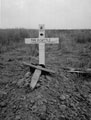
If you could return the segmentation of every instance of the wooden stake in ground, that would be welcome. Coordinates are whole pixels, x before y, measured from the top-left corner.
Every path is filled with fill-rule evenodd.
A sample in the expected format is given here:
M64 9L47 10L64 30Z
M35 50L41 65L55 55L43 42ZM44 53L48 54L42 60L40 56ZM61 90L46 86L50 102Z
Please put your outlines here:
M45 32L44 25L39 25L39 38L26 38L25 41L26 44L39 44L39 65L44 65L45 67L45 44L55 44L59 43L59 39L57 38L45 38ZM36 69L32 77L32 78L30 86L32 89L34 88L41 74L41 70L40 69Z

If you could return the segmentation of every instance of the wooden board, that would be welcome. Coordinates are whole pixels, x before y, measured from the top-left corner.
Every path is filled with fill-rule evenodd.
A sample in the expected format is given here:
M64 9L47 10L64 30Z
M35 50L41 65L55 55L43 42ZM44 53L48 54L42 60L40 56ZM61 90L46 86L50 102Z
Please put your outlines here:
M59 42L59 38L26 38L25 40L25 44L38 44L42 43L49 44L58 44Z
M32 88L33 90L36 85L38 81L41 74L41 70L37 69L36 69L33 75L31 81L30 86L31 90Z
M74 70L74 71L71 70L66 72L74 73L78 73L87 74L91 74L91 71L78 71Z
M76 68L71 68L66 72L75 73L82 73L82 74L86 73L91 74L91 69L90 68L86 69Z
M30 63L23 62L24 65L29 66L32 68L41 70L49 73L53 73L54 74L56 72L45 68L43 68L40 66L36 66Z

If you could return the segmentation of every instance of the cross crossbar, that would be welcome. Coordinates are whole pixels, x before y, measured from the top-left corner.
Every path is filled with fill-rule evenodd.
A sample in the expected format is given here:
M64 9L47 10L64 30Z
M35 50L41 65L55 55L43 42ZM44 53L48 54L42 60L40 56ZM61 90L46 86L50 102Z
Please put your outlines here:
M42 43L49 44L55 44L59 43L59 39L57 38L26 38L25 41L26 44L38 44Z

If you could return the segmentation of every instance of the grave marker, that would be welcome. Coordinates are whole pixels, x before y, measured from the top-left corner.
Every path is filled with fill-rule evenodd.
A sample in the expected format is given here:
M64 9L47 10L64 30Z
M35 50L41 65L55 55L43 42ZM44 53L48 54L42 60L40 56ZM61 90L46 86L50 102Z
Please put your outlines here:
M39 25L39 38L26 38L25 41L26 44L39 44L39 64L41 64L45 65L45 44L58 44L59 42L59 38L45 38L45 32L44 25Z
M43 67L39 65L42 65L46 66L45 65L45 44L58 44L59 42L59 38L45 38L45 30L44 25L39 25L39 38L26 38L25 41L26 44L39 44L39 64L38 66L37 66L30 64L24 62L23 64L30 66L30 67L35 69L35 71L32 77L30 86L33 90L34 88L35 87L40 76L42 72L42 71L47 72L54 73L54 72L45 68L41 68Z

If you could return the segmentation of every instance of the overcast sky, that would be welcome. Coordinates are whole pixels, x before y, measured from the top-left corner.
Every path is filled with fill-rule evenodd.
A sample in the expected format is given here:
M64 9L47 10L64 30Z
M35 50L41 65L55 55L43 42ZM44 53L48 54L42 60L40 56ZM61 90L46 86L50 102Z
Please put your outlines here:
M79 29L83 28L82 29L86 28L86 29L90 28L91 30L91 0L0 0L0 24L1 28L38 28L38 25L41 24L45 24L46 29L47 28L54 29Z

